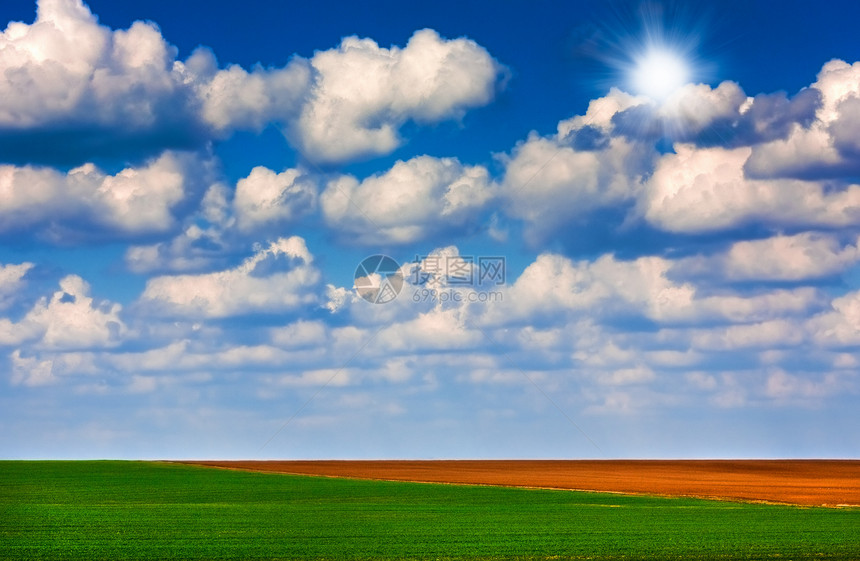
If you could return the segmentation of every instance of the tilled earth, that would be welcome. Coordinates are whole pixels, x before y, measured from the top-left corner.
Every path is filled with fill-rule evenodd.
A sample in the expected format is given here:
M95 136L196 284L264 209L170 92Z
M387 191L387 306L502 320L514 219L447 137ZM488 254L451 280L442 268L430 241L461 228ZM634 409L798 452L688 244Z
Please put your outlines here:
M196 461L187 463L234 469L295 474L387 480L570 489L652 495L685 496L829 506L860 506L860 460L407 460L329 461Z

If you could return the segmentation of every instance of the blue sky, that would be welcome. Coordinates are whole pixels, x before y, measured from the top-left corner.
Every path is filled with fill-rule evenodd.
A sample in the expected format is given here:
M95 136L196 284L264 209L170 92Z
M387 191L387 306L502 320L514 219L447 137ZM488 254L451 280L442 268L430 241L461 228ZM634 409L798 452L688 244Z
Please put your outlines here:
M860 419L860 44L856 39L857 6L849 2L632 2L375 4L160 1L8 0L0 10L0 114L0 456L8 458L511 458L858 457ZM401 267L394 272L357 269L363 258L387 254ZM375 289L392 285L397 298Z

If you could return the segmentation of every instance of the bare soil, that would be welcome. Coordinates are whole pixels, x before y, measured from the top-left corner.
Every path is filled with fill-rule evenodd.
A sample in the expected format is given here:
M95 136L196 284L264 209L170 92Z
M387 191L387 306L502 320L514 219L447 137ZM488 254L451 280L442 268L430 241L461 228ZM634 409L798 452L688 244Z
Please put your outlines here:
M376 461L197 461L184 463L245 470L307 475L386 480L569 489L670 496L691 496L734 500L832 506L860 506L860 460L412 460L396 461L380 460Z

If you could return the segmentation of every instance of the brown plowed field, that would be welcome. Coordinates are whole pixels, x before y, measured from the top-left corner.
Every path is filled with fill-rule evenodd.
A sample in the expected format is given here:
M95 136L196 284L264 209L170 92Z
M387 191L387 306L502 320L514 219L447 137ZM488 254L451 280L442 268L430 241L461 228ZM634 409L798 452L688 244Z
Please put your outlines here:
M616 492L623 493L702 497L788 503L807 505L860 505L860 460L510 460L484 460L384 461L196 461L187 463L234 469L297 474L387 480L532 487Z

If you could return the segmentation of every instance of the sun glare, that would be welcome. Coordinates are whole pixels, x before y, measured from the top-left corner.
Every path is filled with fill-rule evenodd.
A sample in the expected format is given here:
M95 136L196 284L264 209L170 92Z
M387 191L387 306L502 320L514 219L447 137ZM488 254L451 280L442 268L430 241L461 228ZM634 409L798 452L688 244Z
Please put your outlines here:
M636 92L649 97L658 101L662 101L690 80L691 74L688 64L682 56L665 47L652 47L635 59L631 77L632 85Z

